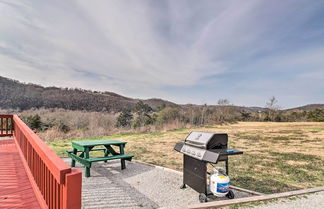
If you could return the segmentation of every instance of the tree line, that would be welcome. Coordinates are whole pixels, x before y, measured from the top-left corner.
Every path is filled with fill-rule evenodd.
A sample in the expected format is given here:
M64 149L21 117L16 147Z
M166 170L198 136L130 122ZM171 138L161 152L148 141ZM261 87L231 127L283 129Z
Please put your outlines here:
M136 128L141 126L152 125L162 125L176 120L184 124L196 125L201 125L223 123L229 123L239 121L263 121L284 122L309 121L324 122L324 109L320 109L305 111L294 111L280 110L280 108L277 104L278 102L275 97L271 97L262 111L250 111L244 108L232 105L228 99L221 99L218 101L216 106L208 106L207 104L200 106L191 106L179 108L165 107L155 112L150 106L142 102L138 102L133 109L124 108L117 118L116 125L118 127Z
M82 111L78 110L74 111L62 109L46 109L42 108L38 109L23 111L19 114L29 127L38 132L47 140L52 140L56 138L98 136L127 131L134 131L145 132L165 130L169 130L186 127L193 127L229 123L234 123L238 121L265 121L282 122L309 121L324 122L324 109L306 110L280 110L276 98L271 98L264 109L254 111L233 105L226 99L219 100L216 105L187 105L183 107L174 107L162 106L156 109L147 104L142 101L138 101L132 108L124 108L120 113L96 112Z

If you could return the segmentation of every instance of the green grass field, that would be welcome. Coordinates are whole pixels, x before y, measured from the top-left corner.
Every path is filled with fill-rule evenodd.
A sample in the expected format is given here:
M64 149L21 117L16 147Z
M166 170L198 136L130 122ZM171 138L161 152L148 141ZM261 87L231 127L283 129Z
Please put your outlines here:
M179 141L183 141L187 134L194 130L229 133L229 147L244 151L244 155L234 156L230 157L230 178L233 185L256 191L267 193L273 193L320 186L324 186L324 123L307 122L285 123L255 122L241 122L234 124L209 126L192 129L179 129L174 131L150 133L146 134L132 133L114 135L90 139L116 138L128 142L125 152L134 154L136 160L167 167L178 170L182 170L182 154L173 151L174 144ZM66 157L65 151L71 149L71 141L76 139L68 139L47 143L59 156ZM92 154L95 155L103 154L97 152Z

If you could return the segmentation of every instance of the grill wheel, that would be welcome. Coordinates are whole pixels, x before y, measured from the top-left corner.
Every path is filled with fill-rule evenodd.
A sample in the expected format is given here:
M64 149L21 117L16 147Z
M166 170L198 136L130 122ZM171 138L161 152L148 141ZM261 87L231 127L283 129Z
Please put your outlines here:
M229 191L226 195L227 198L230 199L234 199L235 196L233 191L231 190L229 190Z
M208 202L207 201L207 197L204 193L200 193L199 195L199 199L200 203Z

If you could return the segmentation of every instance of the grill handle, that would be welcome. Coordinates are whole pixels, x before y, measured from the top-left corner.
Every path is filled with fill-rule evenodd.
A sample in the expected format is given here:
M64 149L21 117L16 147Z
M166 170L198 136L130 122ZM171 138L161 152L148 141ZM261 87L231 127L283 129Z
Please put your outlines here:
M206 145L203 145L199 143L197 143L190 141L186 141L185 144L200 148L205 149L207 148Z

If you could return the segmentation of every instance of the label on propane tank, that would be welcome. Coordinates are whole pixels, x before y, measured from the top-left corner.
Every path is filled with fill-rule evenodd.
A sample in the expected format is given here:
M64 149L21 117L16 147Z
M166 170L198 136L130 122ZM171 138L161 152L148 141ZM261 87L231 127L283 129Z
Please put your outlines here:
M227 193L229 189L229 183L217 183L217 192L220 193Z

